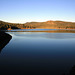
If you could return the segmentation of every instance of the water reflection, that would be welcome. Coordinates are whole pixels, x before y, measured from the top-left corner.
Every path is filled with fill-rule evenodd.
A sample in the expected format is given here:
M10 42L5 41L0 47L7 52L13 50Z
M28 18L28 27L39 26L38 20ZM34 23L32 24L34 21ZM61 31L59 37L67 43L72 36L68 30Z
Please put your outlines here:
M55 33L75 33L75 29L70 30L72 29L15 29L17 30L13 29L15 30L7 30L7 32L42 32Z
M68 72L75 63L75 34L73 33L57 33L41 32L6 32L9 33L11 36L12 34L12 39L9 43L4 49L3 47L3 50L0 55L0 73L5 73L9 75L26 75L30 74L35 75L61 75L66 72Z
M18 29L14 30L7 31L10 32L11 35L17 36L21 37L19 36L24 37L39 37L37 36L45 38L49 38L52 39L50 38L55 39L71 39L75 38L75 34L72 33L75 33L75 30L61 29L63 30L59 29L26 29L20 30L22 29ZM68 35L68 33L69 33L69 34Z
M40 38L39 37L43 38L56 39L75 39L75 34L73 33L54 33L42 32L6 32L13 36L20 37L31 37L34 38L32 37L38 38L36 37Z

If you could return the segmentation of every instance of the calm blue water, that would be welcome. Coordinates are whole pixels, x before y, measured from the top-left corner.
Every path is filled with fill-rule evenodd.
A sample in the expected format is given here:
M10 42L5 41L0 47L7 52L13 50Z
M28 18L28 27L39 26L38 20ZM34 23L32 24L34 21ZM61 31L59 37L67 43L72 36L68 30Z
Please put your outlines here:
M3 73L1 74L6 73L10 75L12 74L13 75L26 75L30 74L31 75L31 74L36 75L44 75L42 74L49 75L61 75L66 72L67 72L71 69L74 64L75 66L75 34L73 33L54 33L38 32L6 32L11 35L12 35L12 39L11 40L2 50L0 54L0 72Z

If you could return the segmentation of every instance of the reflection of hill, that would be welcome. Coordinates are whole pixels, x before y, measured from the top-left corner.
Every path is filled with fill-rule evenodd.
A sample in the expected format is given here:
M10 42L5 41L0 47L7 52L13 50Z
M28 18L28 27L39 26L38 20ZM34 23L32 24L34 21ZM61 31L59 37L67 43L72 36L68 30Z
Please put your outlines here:
M38 30L34 31L19 31L15 30L17 31L13 30L15 31L11 30L10 32L7 32L13 36L24 37L28 37L26 38L30 37L35 38L33 37L37 38L35 37L40 37L52 39L74 39L75 37L75 30L46 30L38 31L40 30L36 31Z
M3 32L0 32L0 52L2 49L2 47L3 49L5 45L9 42L12 37L11 35L10 37L10 35Z
M42 32L55 33L75 33L75 30L71 30L63 29L57 29L55 30L23 30L25 31L21 30L12 30L7 32Z
M48 30L46 31L25 31L28 32L43 32L54 33L75 33L75 30Z

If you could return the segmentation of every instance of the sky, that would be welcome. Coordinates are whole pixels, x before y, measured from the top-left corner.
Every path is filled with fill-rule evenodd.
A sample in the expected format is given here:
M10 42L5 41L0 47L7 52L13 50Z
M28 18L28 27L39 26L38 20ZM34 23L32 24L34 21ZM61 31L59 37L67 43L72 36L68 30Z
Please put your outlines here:
M54 20L66 21L75 22L75 0L0 0L0 20L13 23L19 23L34 22L42 22L51 20L56 21Z

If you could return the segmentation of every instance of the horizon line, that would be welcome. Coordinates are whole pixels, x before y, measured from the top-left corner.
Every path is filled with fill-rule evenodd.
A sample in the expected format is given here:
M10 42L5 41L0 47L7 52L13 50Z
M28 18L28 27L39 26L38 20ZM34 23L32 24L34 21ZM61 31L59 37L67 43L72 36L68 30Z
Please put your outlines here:
M44 22L53 21L57 21L68 22L75 23L75 21L67 21L63 20L65 21L61 20L52 20L40 21L29 21L21 23L22 22L18 23L20 22L12 22L1 20L0 21L1 21L9 23L14 23L19 24L23 24L29 22L27 23L32 22Z

